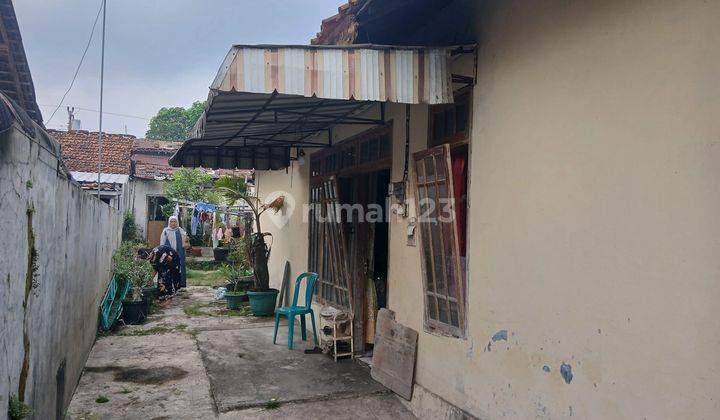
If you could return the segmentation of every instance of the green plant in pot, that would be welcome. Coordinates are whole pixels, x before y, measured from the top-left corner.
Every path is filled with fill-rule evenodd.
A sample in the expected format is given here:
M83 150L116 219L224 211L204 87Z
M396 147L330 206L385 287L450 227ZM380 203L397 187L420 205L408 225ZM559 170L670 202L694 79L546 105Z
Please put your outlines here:
M227 279L225 297L229 309L237 309L242 302L248 302L248 298L247 291L254 287L254 276L250 266L247 254L250 244L246 237L241 240L234 239L228 244L229 254L227 259L228 263L221 266L219 270L222 275Z
M255 232L249 235L249 244L247 248L247 258L253 269L254 279L253 288L247 292L252 312L256 316L271 316L274 312L276 300L279 290L269 288L269 277L268 262L271 248L267 243L266 238L272 238L272 233L263 232L261 225L261 215L268 210L279 211L284 206L284 197L281 196L269 203L265 203L256 195L250 194L243 178L226 176L218 179L215 184L216 189L232 204L240 202L245 202L251 210L255 224Z
M130 324L134 324L142 322L146 316L148 311L149 302L143 299L143 287L148 285L152 279L152 270L150 266L137 258L137 251L143 244L129 241L121 242L120 247L115 251L112 258L113 264L113 274L118 281L123 282L129 282L131 289L130 293L123 302L123 318L126 323Z
M242 302L247 302L249 298L247 293L254 285L254 277L251 270L247 268L230 265L225 265L220 268L221 272L228 280L225 286L226 288L225 297L228 309L238 309Z

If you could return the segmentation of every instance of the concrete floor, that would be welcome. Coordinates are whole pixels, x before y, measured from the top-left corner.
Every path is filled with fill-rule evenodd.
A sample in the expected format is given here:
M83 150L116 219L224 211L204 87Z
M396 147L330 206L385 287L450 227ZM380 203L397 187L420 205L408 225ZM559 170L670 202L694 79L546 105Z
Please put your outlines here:
M212 288L192 287L185 294L163 304L162 308L143 325L123 327L113 335L100 338L96 342L68 411L69 419L185 419L214 418L229 419L306 418L409 419L414 418L396 396L370 378L368 369L354 361L342 361L337 364L325 355L305 355L302 349L312 347L312 337L308 334L309 341L303 343L297 330L293 351L287 349L287 328L283 326L278 334L278 345L272 345L273 319L242 316L225 311L222 306L213 302Z

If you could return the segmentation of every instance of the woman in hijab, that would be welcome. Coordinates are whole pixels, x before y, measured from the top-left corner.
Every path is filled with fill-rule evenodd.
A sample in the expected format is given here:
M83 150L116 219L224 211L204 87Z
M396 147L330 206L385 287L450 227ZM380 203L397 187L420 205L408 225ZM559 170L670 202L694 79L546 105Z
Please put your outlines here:
M159 290L159 299L165 299L174 295L179 288L181 274L179 262L180 260L178 253L170 247L165 245L160 245L152 249L146 248L142 248L138 250L138 255L141 259L148 260L157 274L157 286Z
M185 250L189 245L188 239L185 231L179 227L178 218L175 216L171 216L168 221L168 226L162 232L160 238L160 245L168 246L177 252L179 256L180 272L181 275L179 285L180 288L185 288L186 286Z

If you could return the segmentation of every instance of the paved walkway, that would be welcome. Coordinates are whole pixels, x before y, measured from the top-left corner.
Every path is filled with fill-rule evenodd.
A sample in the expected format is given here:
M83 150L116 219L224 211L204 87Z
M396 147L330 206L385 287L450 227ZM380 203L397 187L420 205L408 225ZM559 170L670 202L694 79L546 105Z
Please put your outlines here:
M367 369L355 361L342 361L336 364L325 355L305 355L302 350L312 346L312 341L302 342L297 333L294 351L287 350L287 327L278 334L278 345L272 345L272 319L253 317L225 310L222 305L213 302L212 289L203 287L191 287L187 292L167 303L143 325L124 327L114 335L98 338L67 413L71 419L188 419L212 418L229 419L304 418L410 419L414 418L395 395L371 379Z

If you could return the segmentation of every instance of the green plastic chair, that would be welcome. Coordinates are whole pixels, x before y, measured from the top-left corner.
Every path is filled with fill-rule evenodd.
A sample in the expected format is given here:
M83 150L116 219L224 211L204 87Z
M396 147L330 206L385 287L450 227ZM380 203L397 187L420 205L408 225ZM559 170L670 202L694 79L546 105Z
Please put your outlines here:
M318 274L313 272L306 272L299 275L296 280L292 306L277 308L275 312L275 325L273 339L273 344L276 344L276 339L281 315L287 316L288 322L288 349L293 350L294 328L294 322L295 316L301 316L301 336L303 341L307 340L306 333L306 320L305 316L309 314L311 318L315 347L318 343L314 313L311 306L312 299ZM303 280L307 280L305 295L305 306L300 306L297 305L299 291Z

